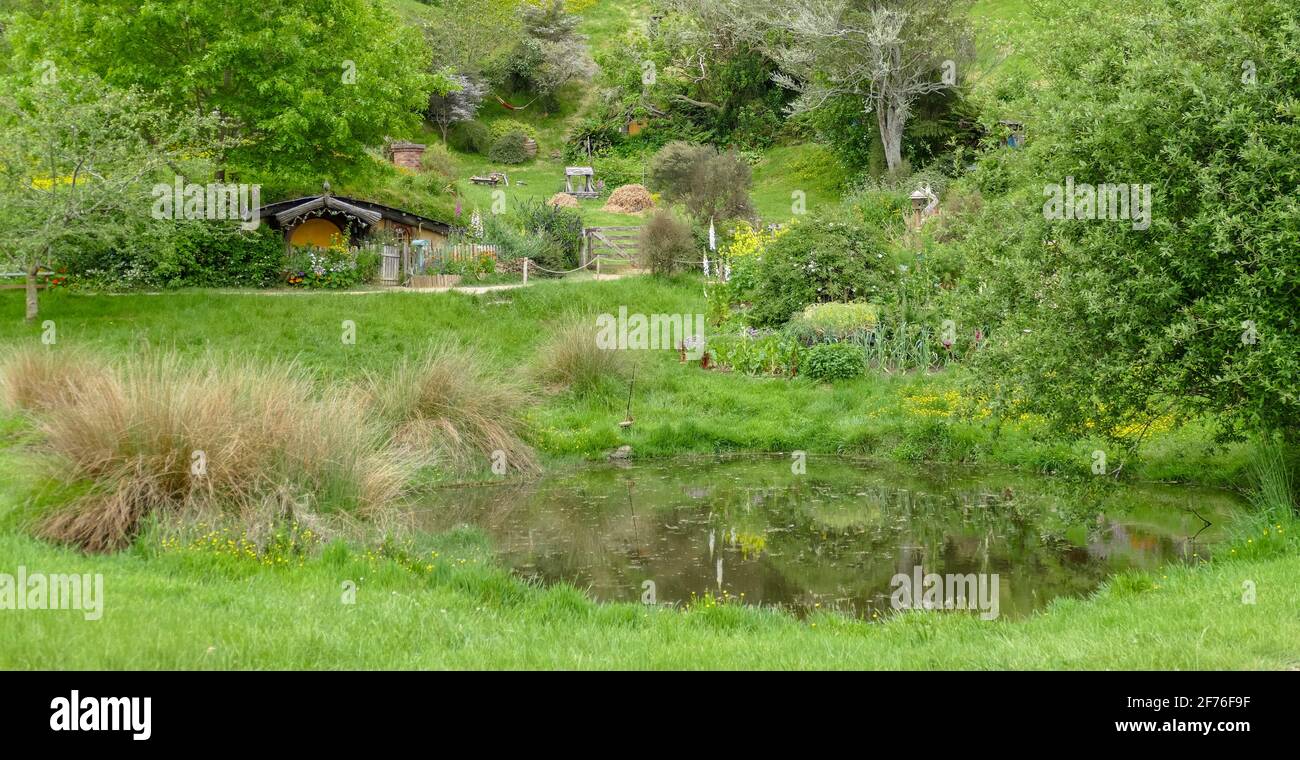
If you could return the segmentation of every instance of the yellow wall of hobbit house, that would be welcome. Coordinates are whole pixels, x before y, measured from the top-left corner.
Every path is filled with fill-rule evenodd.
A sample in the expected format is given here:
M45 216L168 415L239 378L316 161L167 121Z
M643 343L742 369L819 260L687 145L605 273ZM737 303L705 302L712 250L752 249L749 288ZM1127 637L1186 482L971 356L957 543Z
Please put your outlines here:
M290 245L295 246L312 246L322 248L329 247L332 235L342 235L342 230L335 224L327 219L319 218L313 218L306 221L294 228L290 237Z

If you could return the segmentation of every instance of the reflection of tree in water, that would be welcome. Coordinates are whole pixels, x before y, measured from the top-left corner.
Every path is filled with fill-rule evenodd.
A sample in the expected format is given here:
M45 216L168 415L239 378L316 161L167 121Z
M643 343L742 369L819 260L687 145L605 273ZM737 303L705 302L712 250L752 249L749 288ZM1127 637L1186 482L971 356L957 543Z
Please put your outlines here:
M642 580L655 580L660 601L672 602L716 588L717 561L723 561L725 590L755 603L846 608L861 614L887 604L891 577L919 565L927 572L998 572L1002 577L1003 615L1030 610L1056 595L1086 593L1117 567L1176 556L1183 520L1157 499L1116 500L1104 486L1068 484L1013 475L982 479L961 473L949 478L821 463L815 475L792 476L784 460L737 463L642 464L628 469L600 468L517 488L468 489L447 494L436 508L442 522L471 522L486 530L503 559L522 573L572 582L602 599L639 599Z

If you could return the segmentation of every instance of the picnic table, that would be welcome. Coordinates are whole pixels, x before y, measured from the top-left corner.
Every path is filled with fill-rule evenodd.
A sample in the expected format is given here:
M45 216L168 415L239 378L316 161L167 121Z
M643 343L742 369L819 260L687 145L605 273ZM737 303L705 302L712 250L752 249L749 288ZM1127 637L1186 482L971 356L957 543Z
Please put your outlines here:
M503 173L497 172L493 172L486 176L473 176L469 179L473 183L483 185L490 185L494 186L500 184L509 185L508 177Z

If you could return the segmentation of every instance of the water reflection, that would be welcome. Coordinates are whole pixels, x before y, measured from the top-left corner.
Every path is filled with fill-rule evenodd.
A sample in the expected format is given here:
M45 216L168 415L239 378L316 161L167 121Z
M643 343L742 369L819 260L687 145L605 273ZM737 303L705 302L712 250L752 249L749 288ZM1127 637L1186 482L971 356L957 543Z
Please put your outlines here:
M1006 473L982 474L959 468L871 467L832 459L810 459L806 475L792 475L786 461L777 459L689 460L623 467L599 467L526 485L442 492L420 515L423 526L437 531L468 522L486 530L503 561L523 576L573 583L601 600L641 600L644 581L653 581L659 603L679 603L706 593L744 599L745 603L782 606L802 615L815 607L839 609L862 618L889 611L891 577L921 567L925 573L998 573L1002 616L1023 616L1058 596L1082 596L1119 570L1151 568L1170 561L1200 561L1238 505L1229 493L1206 489L1093 483L1073 484Z

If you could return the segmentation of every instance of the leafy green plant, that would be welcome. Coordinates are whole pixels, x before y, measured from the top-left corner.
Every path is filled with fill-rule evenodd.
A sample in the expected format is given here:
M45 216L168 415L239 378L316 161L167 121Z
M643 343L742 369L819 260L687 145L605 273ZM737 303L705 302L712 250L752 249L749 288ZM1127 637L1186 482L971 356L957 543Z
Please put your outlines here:
M709 338L708 349L714 363L725 369L752 375L792 375L798 372L802 348L797 342L774 334L744 334Z
M865 371L864 355L861 346L851 343L822 343L813 346L806 353L803 363L803 374L815 380L830 381L860 377Z

